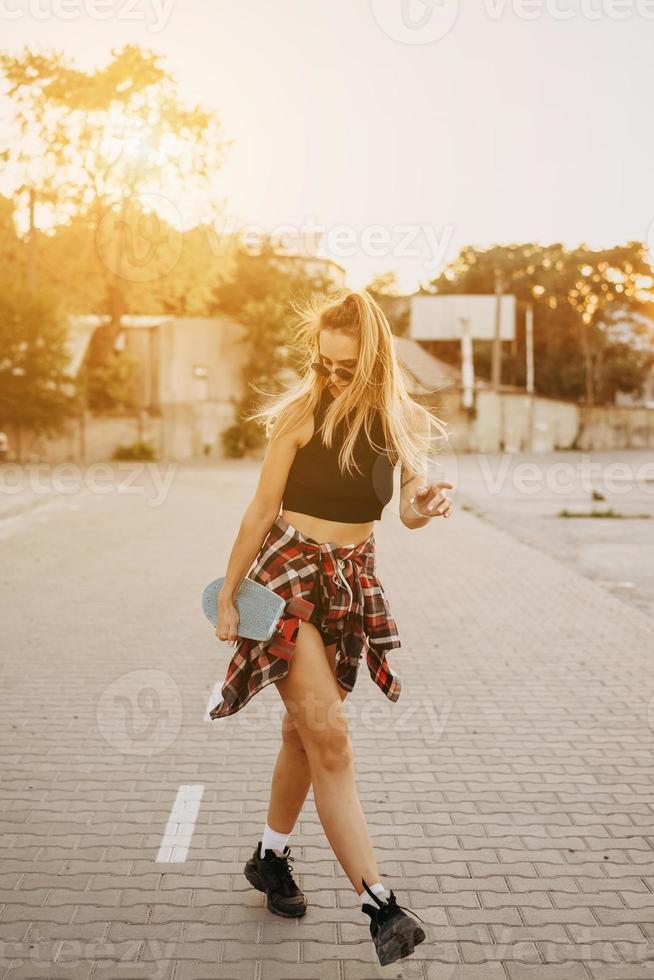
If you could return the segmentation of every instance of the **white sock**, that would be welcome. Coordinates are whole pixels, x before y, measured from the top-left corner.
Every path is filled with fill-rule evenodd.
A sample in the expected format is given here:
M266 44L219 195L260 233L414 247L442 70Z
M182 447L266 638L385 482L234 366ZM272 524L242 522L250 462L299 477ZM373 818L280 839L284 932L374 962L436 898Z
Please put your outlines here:
M379 882L378 882L369 886L371 890L374 894L379 896L382 901L386 901L386 895L384 886ZM364 887L364 890L360 897L361 899L361 906L367 903L376 908L380 907L373 900Z
M260 847L260 856L263 857L267 849L277 849L283 852L289 838L290 834L281 833L274 830L270 827L266 821Z

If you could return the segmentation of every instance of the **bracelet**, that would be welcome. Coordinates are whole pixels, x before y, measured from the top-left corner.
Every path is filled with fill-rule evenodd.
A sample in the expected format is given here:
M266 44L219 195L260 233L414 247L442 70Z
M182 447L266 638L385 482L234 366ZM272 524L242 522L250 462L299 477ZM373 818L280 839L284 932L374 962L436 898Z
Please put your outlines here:
M434 514L422 514L421 512L417 511L414 505L413 500L410 500L410 504L416 515L424 519L431 518L437 515Z

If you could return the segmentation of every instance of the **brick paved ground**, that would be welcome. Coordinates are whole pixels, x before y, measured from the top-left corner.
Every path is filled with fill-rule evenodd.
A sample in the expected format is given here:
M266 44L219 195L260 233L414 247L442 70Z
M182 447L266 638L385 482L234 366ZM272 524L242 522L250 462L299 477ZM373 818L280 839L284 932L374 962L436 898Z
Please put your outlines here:
M305 919L294 922L272 916L241 874L265 820L271 771L279 742L280 699L272 685L233 719L204 720L214 684L221 682L229 654L200 615L199 596L204 583L222 572L243 506L256 481L256 465L179 467L163 505L148 506L155 492L146 475L143 493L77 493L66 504L14 525L2 540L3 631L6 649L1 717L3 810L0 855L0 980L34 977L259 980L367 980L384 976L430 980L630 980L654 976L654 795L652 780L654 705L654 622L571 569L468 513L413 533L401 526L391 504L377 531L379 566L405 645L390 656L404 683L399 702L388 703L362 668L355 694L346 701L357 759L358 783L386 884L425 920L428 939L409 960L380 969L355 894L327 845L311 796L291 839L297 875L311 902ZM181 785L204 787L187 861L173 864L156 861L171 809Z
M654 618L654 453L650 450L629 449L605 451L498 454L467 454L446 457L445 468L460 488L458 506L467 505L479 516L515 537L561 560L629 604ZM591 513L621 515L617 517L560 517L562 511L575 515Z

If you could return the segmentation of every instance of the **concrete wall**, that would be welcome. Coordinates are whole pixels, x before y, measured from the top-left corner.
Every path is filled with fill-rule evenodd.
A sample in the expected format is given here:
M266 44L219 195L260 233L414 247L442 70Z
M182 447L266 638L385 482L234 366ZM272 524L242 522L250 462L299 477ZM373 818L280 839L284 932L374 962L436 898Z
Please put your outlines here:
M479 390L476 399L476 417L465 423L466 441L470 450L480 452L493 452L503 447L506 452L537 451L544 452L572 446L578 430L579 414L577 406L571 403L529 396L525 393L510 393Z
M162 445L162 419L141 413L131 415L95 416L88 413L84 419L69 421L64 431L56 437L37 436L29 432L22 432L20 437L21 461L57 463L70 461L91 463L109 460L119 445L130 445L138 441L150 442L160 453ZM17 458L18 440L16 433L9 432L12 450L10 458Z
M161 459L223 458L221 432L234 422L234 409L231 399L240 397L245 345L237 343L243 328L227 319L167 319L155 327L130 330L130 347L141 352L148 371L139 377L139 389L160 411L153 414L143 411L129 415L86 416L84 423L71 422L63 434L51 440L23 433L21 458L23 462L101 461L110 459L118 444L128 445L141 440L153 443ZM414 397L448 424L451 450L461 452L543 452L569 448L589 450L654 447L654 409L612 405L587 410L578 404L527 395L524 391L476 389L476 413L468 413L461 407L461 390L455 383L433 396L414 391ZM16 458L17 441L14 433L8 432L12 445L10 458ZM206 377L198 377L193 370L195 365L206 369Z
M163 441L162 452L165 457L178 460L189 459L204 456L211 458L223 458L224 454L220 436L223 430L234 423L234 410L232 405L222 402L207 402L199 403L180 403L163 407Z
M237 323L226 318L176 318L162 324L160 328L160 364L159 399L162 406L177 404L189 404L201 401L230 403L230 396L239 397L241 392L241 370L245 353L245 345L237 343L243 334L243 328ZM193 376L194 365L207 369L207 378L203 379Z
M161 459L181 460L201 457L220 458L224 456L220 435L233 421L233 405L221 402L179 404L165 406L161 416L151 416L144 412L131 415L97 416L88 415L84 421L76 420L69 422L63 434L48 438L27 432L21 433L21 461L57 463L71 461L92 463L111 459L118 445L130 445L138 441L150 442ZM11 444L10 460L17 459L18 442L15 432L8 431Z
M142 411L127 415L86 416L84 424L77 420L70 422L62 434L53 438L36 437L29 433L21 433L21 459L25 462L101 461L110 459L118 444L129 445L142 439L154 444L161 458L181 460L206 456L223 458L221 432L234 422L234 408L231 399L241 397L243 361L247 353L245 345L237 343L244 330L237 322L222 318L162 318L161 323L143 327L131 326L126 330L127 346L140 359L133 387ZM16 458L17 442L15 434L10 432L11 458ZM206 377L200 377L194 371L195 367L205 369Z
M453 387L430 400L435 414L448 423L451 449L462 452L520 452L524 451L545 452L561 449L601 450L610 449L654 447L654 410L610 405L588 409L574 403L528 395L522 392L498 392L480 389L476 393L476 413L470 415L462 408L460 391Z
M611 406L607 408L593 408L583 413L583 428L579 440L579 449L595 448L615 449L622 448L641 448L654 447L654 409Z
M141 409L157 410L160 406L159 382L161 333L164 324L160 325L149 327L131 327L125 331L127 349L138 358L132 385L134 399L132 403Z

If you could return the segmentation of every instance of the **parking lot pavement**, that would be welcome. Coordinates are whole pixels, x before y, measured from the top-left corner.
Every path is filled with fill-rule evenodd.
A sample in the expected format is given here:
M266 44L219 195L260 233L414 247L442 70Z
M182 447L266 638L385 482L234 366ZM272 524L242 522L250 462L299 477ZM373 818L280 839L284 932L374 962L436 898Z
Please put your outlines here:
M628 604L654 617L654 453L650 450L618 450L592 453L562 452L543 454L469 454L447 459L443 468L456 477L459 503L519 539L565 562Z
M27 523L5 538L0 578L3 611L2 822L0 905L0 980L30 977L267 980L365 980L387 976L433 980L636 980L654 975L654 795L651 784L654 735L654 621L569 565L459 506L455 518L409 532L390 504L376 530L379 569L404 645L388 657L404 686L396 704L386 700L362 667L355 692L345 701L356 758L358 784L385 884L424 919L428 938L409 959L379 968L357 897L332 854L310 795L290 840L295 872L311 903L302 921L276 918L241 874L265 823L272 767L280 742L282 703L272 684L235 717L206 721L230 656L202 615L199 596L207 581L223 573L245 504L256 484L258 465L247 462L218 466L176 466L166 488L144 467L123 491L96 492L88 486L42 523Z

